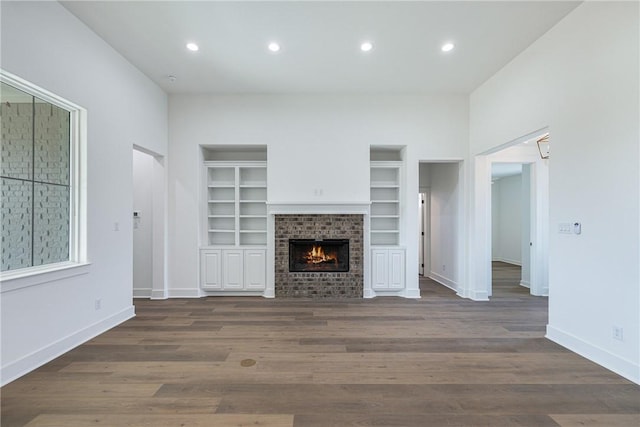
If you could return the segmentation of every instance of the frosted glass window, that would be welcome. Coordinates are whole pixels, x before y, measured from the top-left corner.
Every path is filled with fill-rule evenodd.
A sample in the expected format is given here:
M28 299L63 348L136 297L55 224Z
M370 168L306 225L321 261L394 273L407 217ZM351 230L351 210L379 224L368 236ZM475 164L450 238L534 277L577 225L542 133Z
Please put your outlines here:
M2 181L1 202L2 217L1 221L2 241L1 267L2 271L12 270L67 261L70 259L71 172L70 151L70 112L15 88L2 82L0 90L2 141L0 172Z

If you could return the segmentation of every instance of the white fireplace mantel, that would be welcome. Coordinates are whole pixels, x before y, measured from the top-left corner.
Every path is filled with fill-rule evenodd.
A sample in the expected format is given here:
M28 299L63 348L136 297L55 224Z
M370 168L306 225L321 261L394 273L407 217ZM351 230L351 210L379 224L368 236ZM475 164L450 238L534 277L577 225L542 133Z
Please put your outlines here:
M275 215L300 214L348 214L363 215L364 222L363 239L364 246L363 261L363 274L364 284L363 297L370 298L374 296L370 283L369 261L370 247L369 235L370 223L370 213L371 201L357 202L331 201L322 202L316 201L298 201L294 202L288 201L267 201L267 282L264 297L271 298L275 297L275 268L274 264L275 242Z
M371 202L350 202L332 201L326 202L310 201L308 202L267 202L267 211L268 215L283 214L361 214L367 216L370 214L370 210Z

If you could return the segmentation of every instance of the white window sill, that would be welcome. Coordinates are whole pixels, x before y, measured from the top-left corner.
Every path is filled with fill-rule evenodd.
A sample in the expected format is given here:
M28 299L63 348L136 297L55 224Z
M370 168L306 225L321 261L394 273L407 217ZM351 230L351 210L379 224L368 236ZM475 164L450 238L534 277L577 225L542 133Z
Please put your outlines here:
M24 288L38 285L88 273L91 263L63 262L59 263L5 272L0 273L0 293L4 293L13 291Z

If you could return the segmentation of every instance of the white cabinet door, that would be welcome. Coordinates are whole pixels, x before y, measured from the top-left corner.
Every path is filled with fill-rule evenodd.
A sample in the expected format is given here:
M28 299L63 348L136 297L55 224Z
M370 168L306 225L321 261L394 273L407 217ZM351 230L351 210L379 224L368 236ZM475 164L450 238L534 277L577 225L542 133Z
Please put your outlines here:
M389 250L388 279L388 285L389 289L404 289L404 275L405 267L404 254L404 250Z
M201 252L201 270L200 275L201 285L203 289L222 290L221 259L221 250L207 250Z
M373 289L387 289L388 285L388 250L382 249L374 249L372 252L372 257L371 262L372 268L371 283Z
M244 285L243 272L244 274L243 261L243 250L223 250L223 290L242 290Z
M405 272L404 249L392 249L386 248L384 249L372 249L371 263L372 267L371 282L372 288L376 290L400 290L405 288Z
M266 286L266 251L259 249L248 249L244 251L244 288L248 290L264 290Z

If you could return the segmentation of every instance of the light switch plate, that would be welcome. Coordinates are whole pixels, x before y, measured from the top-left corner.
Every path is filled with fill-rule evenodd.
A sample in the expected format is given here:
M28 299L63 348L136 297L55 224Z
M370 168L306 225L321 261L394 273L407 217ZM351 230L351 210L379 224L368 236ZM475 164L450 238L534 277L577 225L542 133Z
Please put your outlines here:
M572 234L572 224L570 223L559 223L558 230L559 233L562 234Z

